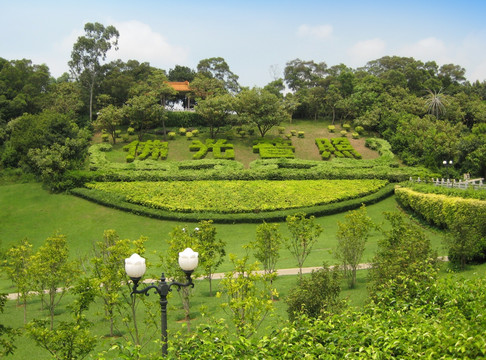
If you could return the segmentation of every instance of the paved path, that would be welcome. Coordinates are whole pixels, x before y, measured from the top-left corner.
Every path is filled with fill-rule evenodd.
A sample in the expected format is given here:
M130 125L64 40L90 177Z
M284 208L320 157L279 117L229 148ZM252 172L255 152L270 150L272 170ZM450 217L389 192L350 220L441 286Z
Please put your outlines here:
M299 272L299 268L290 268L286 269L277 269L277 276L297 275ZM321 269L323 267L302 267L302 273L305 274ZM358 264L358 270L368 269L371 268L371 264L369 263ZM216 273L212 275L212 279L218 280L224 278L225 273ZM17 293L12 293L7 295L7 300L15 300L19 297ZM153 279L145 279L142 283L150 283L158 281ZM443 256L438 258L439 261L448 261L448 256ZM196 280L201 280L205 279L205 277L201 277ZM257 273L265 273L262 269L261 271L257 271ZM59 288L58 291L62 291L62 288ZM331 269L335 266L330 266Z

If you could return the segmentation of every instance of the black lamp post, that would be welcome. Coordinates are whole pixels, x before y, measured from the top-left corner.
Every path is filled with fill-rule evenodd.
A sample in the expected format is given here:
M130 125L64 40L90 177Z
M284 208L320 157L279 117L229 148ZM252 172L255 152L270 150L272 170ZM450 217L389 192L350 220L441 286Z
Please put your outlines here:
M166 356L168 352L167 335L167 296L173 286L177 286L179 289L183 287L194 286L191 275L198 264L198 253L189 248L179 253L179 265L186 275L187 282L185 283L175 282L167 283L163 272L160 279L160 280L157 284L153 284L138 291L138 284L146 270L145 259L137 254L133 254L130 258L125 259L125 270L127 274L133 282L133 287L132 294L144 294L148 296L151 289L160 295L161 317L161 329L162 355Z
M451 167L453 165L453 161L451 160L447 161L446 159L445 161L444 159L443 164L446 169L447 176L450 177L449 170L448 172L448 167Z

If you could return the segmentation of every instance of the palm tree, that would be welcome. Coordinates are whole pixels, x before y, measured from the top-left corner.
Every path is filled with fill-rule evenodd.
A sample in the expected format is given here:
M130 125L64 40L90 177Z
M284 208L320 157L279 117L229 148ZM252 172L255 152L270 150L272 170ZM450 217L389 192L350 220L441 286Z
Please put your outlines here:
M429 93L429 94L426 100L426 105L429 113L434 114L438 120L440 114L445 113L445 108L448 103L444 96L445 95L441 93L442 89L441 88L438 92L427 89Z

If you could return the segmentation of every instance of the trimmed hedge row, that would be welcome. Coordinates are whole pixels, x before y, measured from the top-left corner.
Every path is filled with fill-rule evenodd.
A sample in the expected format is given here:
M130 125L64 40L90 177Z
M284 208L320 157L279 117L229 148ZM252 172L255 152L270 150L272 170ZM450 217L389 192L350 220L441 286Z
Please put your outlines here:
M347 138L333 138L330 140L326 138L319 138L314 140L320 153L323 160L328 160L333 153L337 158L362 159L362 156L353 148L351 144Z
M486 189L481 190L467 189L452 188L441 186L436 186L431 183L416 183L418 182L407 182L406 187L417 191L422 193L439 194L450 196L482 200L486 200Z
M159 140L154 140L156 141L149 140L145 142L140 142L136 140L125 146L123 148L124 151L129 152L125 160L129 163L133 162L138 156L138 160L146 160L150 155L152 160L158 160L159 156L163 160L167 159L168 153L168 142L162 142Z
M123 196L96 190L83 188L74 188L69 193L105 206L114 208L135 214L159 219L181 221L190 221L197 222L210 219L217 223L259 223L263 221L284 221L288 215L293 215L296 211L296 209L278 211L255 213L224 214L207 212L193 213L181 213L151 208L136 204L129 203L125 201ZM309 215L320 216L329 215L351 210L358 208L363 204L370 205L378 202L392 195L394 190L394 184L388 184L377 192L363 197L330 204L316 206L303 208L299 208L298 211L302 211Z
M424 193L404 187L397 186L395 192L397 199L403 207L410 209L418 214L430 223L440 227L445 227L449 229L450 225L457 222L457 218L456 214L459 212L467 214L473 219L477 219L477 225L478 229L483 229L482 234L486 237L486 201L475 199L467 199L460 197L455 197L439 194Z

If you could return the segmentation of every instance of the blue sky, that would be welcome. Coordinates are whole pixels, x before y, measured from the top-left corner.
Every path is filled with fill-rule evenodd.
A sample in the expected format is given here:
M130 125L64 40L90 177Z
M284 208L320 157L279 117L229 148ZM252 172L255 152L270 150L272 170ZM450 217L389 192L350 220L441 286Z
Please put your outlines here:
M67 70L72 47L78 36L82 35L85 22L99 22L105 25L114 25L120 32L119 51L110 53L109 59L135 59L168 70L178 64L195 68L202 58L223 57L244 86L264 86L276 76L282 76L286 63L296 58L324 62L329 66L342 63L353 68L364 66L366 62L387 55L408 56L424 61L434 60L440 65L450 63L463 66L470 81L486 81L486 0L375 1L337 0L263 1L250 0L242 1L145 0L133 1L120 0L48 1L0 0L0 56L9 60L25 58L30 59L36 64L46 63L56 78Z

